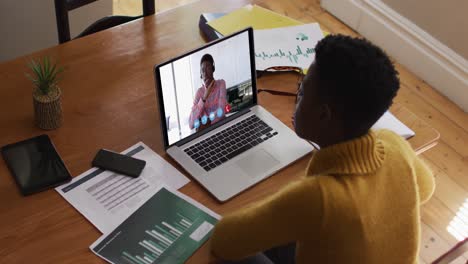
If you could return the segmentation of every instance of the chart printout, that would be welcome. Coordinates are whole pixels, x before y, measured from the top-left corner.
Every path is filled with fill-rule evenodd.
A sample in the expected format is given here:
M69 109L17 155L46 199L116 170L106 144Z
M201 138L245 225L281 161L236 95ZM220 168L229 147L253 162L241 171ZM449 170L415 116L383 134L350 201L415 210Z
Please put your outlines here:
M94 253L111 263L140 264L163 263L183 263L199 247L207 240L219 218L217 214L183 194L163 186L158 192L114 230L110 233L103 236L89 247Z
M57 192L61 195L94 225L103 233L108 233L121 223L139 207L151 197L152 197L158 188L164 184L176 189L180 188L190 181L169 163L143 143L139 142L122 153L146 161L146 165L141 174L138 178L134 178L108 171L96 168L91 169L74 178L71 182L63 185L56 188Z

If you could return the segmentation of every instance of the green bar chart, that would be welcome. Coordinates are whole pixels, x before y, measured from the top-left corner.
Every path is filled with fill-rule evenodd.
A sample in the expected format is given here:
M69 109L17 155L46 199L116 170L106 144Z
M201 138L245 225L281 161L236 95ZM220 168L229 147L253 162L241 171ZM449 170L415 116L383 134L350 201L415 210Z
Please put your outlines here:
M90 248L98 255L112 263L141 264L164 263L182 263L201 245L207 240L215 224L218 220L211 215L166 189L163 188L111 233Z

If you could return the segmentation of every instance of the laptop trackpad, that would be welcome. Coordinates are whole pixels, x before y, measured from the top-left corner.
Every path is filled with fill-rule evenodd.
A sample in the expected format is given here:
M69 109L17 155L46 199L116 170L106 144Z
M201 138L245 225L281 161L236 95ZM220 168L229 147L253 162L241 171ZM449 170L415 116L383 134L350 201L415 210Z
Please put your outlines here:
M264 174L266 170L277 166L280 162L277 160L270 154L263 149L260 149L246 156L240 160L236 163L245 173L251 177L256 177Z

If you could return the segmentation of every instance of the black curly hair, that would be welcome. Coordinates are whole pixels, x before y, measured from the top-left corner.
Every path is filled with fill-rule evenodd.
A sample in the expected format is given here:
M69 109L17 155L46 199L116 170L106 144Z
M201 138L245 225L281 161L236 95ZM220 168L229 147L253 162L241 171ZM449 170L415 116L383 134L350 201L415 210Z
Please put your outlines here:
M383 114L391 105L393 99L396 95L399 88L399 78L392 62L383 50L364 39L350 37L339 35L329 35L318 42L315 48L315 65L319 84L318 93L320 97L338 106L343 117L346 132L350 134L364 134Z
M200 61L200 66L204 61L208 61L214 68L214 60L212 56L208 53L207 53L203 55Z

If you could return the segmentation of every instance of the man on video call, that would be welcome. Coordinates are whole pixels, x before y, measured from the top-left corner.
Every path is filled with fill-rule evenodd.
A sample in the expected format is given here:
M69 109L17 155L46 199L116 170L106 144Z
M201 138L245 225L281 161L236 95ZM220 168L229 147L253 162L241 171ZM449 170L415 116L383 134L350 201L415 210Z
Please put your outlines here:
M201 130L208 126L217 122L224 118L225 116L227 101L226 97L227 93L226 88L226 82L222 79L215 80L213 74L215 70L215 63L213 57L207 53L202 56L200 63L200 76L203 82L201 87L197 90L189 119L189 125L191 129Z

